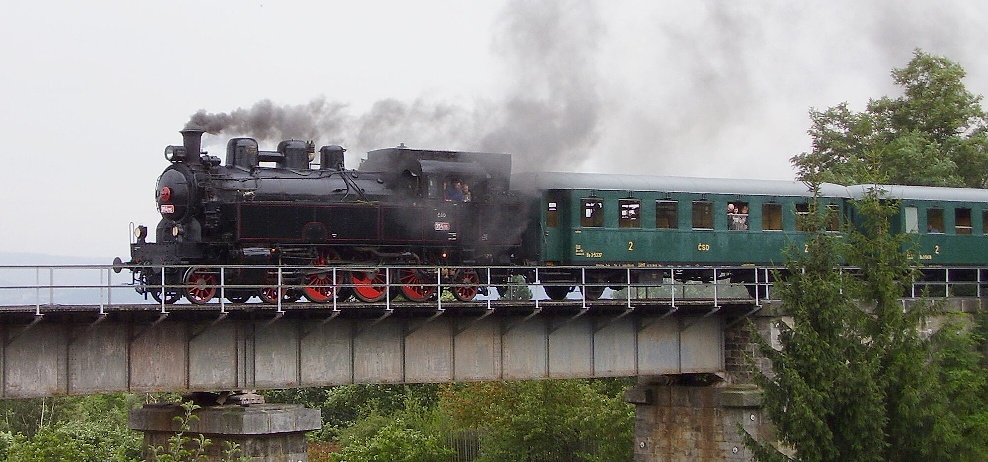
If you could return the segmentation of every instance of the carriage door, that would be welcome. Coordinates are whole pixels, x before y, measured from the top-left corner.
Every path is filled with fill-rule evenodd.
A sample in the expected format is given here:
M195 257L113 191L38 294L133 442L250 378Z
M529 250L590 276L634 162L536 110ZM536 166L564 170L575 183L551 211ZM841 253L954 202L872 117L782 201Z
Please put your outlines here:
M541 221L543 253L545 260L558 262L567 261L570 253L572 227L572 219L568 199L563 191L551 190L546 193L542 205Z

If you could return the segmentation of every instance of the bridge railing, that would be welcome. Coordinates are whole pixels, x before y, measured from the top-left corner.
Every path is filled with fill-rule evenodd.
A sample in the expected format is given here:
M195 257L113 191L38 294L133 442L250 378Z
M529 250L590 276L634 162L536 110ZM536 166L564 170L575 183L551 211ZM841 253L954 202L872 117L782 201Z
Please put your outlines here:
M270 304L281 310L306 288L325 288L332 280L334 289L352 291L362 286L348 276L355 273L380 276L375 283L385 291L381 301L389 310L392 301L402 301L402 289L417 288L424 302L442 309L443 304L462 303L443 292L450 289L477 288L478 293L471 303L496 306L507 292L514 295L529 293L537 307L550 300L545 288L573 288L566 296L566 302L586 307L600 299L632 306L643 300L661 300L673 306L684 300L707 300L715 306L725 303L744 301L754 305L773 298L772 288L778 267L602 267L546 267L366 266L348 265L325 267L295 266L247 266L229 265L209 267L211 278L191 283L185 277L193 267L185 266L152 267L155 276L137 282L127 270L118 274L111 265L28 266L0 266L0 307L33 307L39 314L42 307L79 306L97 308L101 313L110 308L124 305L157 304L164 310L169 303L148 296L155 291L183 295L191 289L216 290L208 304L225 308L242 304L229 301L235 293L255 295L261 290L274 290L276 294L289 293L294 296L274 297ZM908 284L904 297L982 297L988 285L988 267L958 267L954 268L923 268L920 277ZM234 282L242 271L262 271L270 276L265 284L244 284ZM458 279L449 276L467 268L476 271L476 278ZM335 307L350 300L331 297L323 305ZM322 274L322 278L300 280L299 275ZM175 302L186 307L190 303L182 297Z

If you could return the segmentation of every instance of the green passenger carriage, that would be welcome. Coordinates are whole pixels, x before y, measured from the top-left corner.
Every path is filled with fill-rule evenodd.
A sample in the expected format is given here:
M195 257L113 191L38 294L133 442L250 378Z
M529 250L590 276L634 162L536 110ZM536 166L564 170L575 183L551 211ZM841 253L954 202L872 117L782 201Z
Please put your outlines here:
M746 284L753 296L758 269L784 264L786 248L799 248L805 239L797 224L797 216L808 211L812 195L806 183L792 181L666 177L659 176L539 172L514 174L511 188L531 195L530 226L524 240L527 260L554 268L539 275L551 298L563 298L573 289L587 283L587 298L598 298L607 284L616 286L670 276L682 280L708 281L715 278ZM984 237L988 232L988 191L957 188L883 186L887 198L900 200L900 213L894 218L893 232L915 233L907 250L923 266L980 265L985 261ZM827 230L838 232L843 221L855 218L852 199L863 197L868 186L821 185L821 201L836 212ZM931 279L937 271L923 271Z

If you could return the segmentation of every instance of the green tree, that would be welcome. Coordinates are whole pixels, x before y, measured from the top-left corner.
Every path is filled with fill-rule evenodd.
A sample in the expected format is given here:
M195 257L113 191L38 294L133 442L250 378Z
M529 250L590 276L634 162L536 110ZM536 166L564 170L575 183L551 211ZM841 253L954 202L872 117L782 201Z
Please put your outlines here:
M844 103L824 111L810 110L812 151L791 158L801 177L814 172L821 175L819 180L845 184L861 184L875 178L883 178L890 183L916 185L988 187L988 118L980 105L982 97L971 94L962 83L965 73L961 66L947 59L916 50L913 58L905 68L892 70L893 83L903 88L903 94L896 98L885 97L870 100L864 112L854 112Z
M5 430L0 439L0 460L46 460L84 461L88 460L133 461L140 460L141 435L129 430L127 420L128 411L140 401L136 395L118 394L107 394L76 397L65 397L0 401L0 408L3 416L2 423Z
M430 434L406 424L403 419L399 418L390 421L367 438L355 440L344 446L342 451L332 456L329 460L353 462L448 462L454 454L451 450L438 435Z
M630 383L622 380L545 380L514 382L486 382L450 385L443 389L440 407L451 416L458 427L477 430L481 436L481 453L479 461L515 460L520 461L623 461L632 459L632 438L634 423L634 408L623 401L623 391Z
M140 460L139 442L135 444L135 436L119 429L109 429L95 421L71 421L62 424L42 427L29 439L10 447L6 460L13 461L113 462L132 462Z
M509 285L499 287L498 289L501 300L530 300L532 297L532 292L523 275L512 275L510 278Z
M763 390L765 411L776 426L782 447L748 438L748 444L760 461L788 460L787 450L794 450L800 461L880 461L884 443L882 432L886 422L878 373L881 364L869 352L866 339L868 318L845 288L855 280L849 273L839 271L846 246L839 236L824 232L831 210L814 201L802 224L808 231L805 249L790 249L786 270L775 288L792 319L791 323L780 323L778 340L782 348L776 351L766 339L761 339L760 351L771 363L771 372L756 374L756 380Z
M275 390L262 392L268 402L300 404L313 409L320 409L323 421L323 429L314 436L318 439L328 441L337 439L343 430L370 416L390 416L405 409L407 400L411 399L428 406L436 401L438 386L433 384L382 385L374 384L360 384L318 388Z
M757 376L765 392L765 410L778 428L780 446L747 440L759 460L843 461L938 460L982 460L988 447L983 433L988 407L982 398L987 377L977 358L985 341L976 332L952 327L928 340L918 332L935 307L918 303L905 310L900 300L906 282L912 280L914 269L906 251L912 246L910 235L893 232L891 226L899 204L877 187L865 190L863 199L853 202L857 222L844 227L842 235L823 233L827 209L814 205L803 226L808 231L806 249L790 250L786 271L777 290L793 321L779 325L781 350L774 350L766 339L760 339L760 352L771 361L771 370ZM960 82L964 72L951 61L917 52L907 68L892 71L895 82L905 88L904 96L870 101L867 112L854 113L843 104L823 112L811 111L813 151L792 158L800 179L817 190L822 181L850 184L903 184L984 186L985 116L976 97L967 92Z

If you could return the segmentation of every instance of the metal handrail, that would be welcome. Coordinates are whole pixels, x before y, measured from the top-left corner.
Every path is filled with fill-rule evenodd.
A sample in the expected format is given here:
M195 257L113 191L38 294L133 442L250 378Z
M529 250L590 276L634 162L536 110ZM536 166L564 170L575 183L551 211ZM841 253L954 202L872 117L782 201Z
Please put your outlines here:
M442 289L468 286L462 283L444 281L443 272L471 268L487 276L481 286L492 287L491 273L528 274L536 308L549 299L538 288L542 285L568 283L562 281L542 280L542 276L563 271L577 275L577 280L567 282L575 287L569 299L585 308L594 301L587 297L587 289L618 289L626 291L619 298L630 309L637 299L665 299L673 306L688 298L700 299L697 287L705 287L712 291L707 298L716 306L731 299L748 298L758 305L771 298L772 274L784 268L771 266L668 266L643 268L634 266L592 267L570 266L493 266L483 267L463 266L346 264L326 267L296 266L216 265L208 268L218 271L215 299L209 303L217 305L222 313L226 313L230 305L226 296L230 290L257 290L262 286L228 283L228 273L233 270L248 268L274 271L276 275L275 290L300 290L306 285L286 281L286 274L319 270L331 271L333 281L340 281L339 272L385 270L385 306L391 310L391 295L396 295L403 287L420 286L433 288L437 294ZM43 307L65 305L90 305L98 307L100 314L115 306L148 303L133 290L137 288L130 277L113 275L113 265L0 265L0 306L32 306L39 316ZM988 267L933 267L921 269L926 278L910 282L910 297L980 297L984 295L983 285L988 283ZM183 275L192 266L186 265L155 266L162 278L143 287L147 289L163 288L186 289L192 286L184 284L170 284L165 277L165 269ZM392 272L408 268L425 270L436 278L406 284L392 279ZM750 296L741 289L742 283L730 283L728 279L717 280L721 274L751 272L744 286L758 288ZM667 278L682 271L703 275L709 272L709 283L699 284ZM635 280L635 271L663 271L663 279ZM588 277L590 271L611 271L614 276L610 281L598 281ZM497 301L492 294L476 298L491 310ZM359 285L347 279L333 287L353 289ZM274 306L279 313L285 311L286 305L280 296ZM163 314L167 314L168 306L161 296L160 309ZM436 296L435 304L439 310L447 302ZM337 310L339 301L332 297L332 303L324 306ZM605 291L605 296L613 299L613 292ZM509 280L503 286L517 286Z

